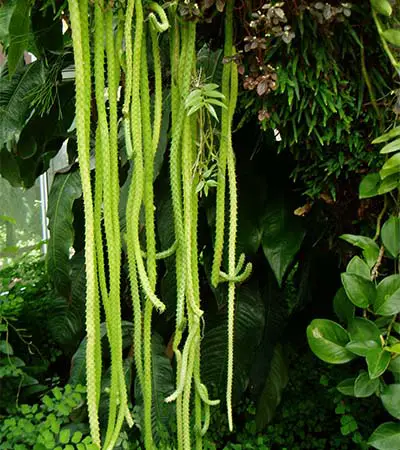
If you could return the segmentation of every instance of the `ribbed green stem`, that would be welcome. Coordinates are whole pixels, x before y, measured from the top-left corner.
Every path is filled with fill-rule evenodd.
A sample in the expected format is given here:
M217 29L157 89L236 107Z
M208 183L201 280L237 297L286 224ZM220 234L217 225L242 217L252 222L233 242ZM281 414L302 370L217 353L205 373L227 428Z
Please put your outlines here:
M218 160L218 171L216 201L216 222L215 231L214 254L211 279L212 284L215 288L219 282L219 275L222 260L225 222L225 210L226 168L228 149L229 133L229 113L226 108L221 110L221 131L220 146ZM225 33L224 56L229 58L232 54L233 42L233 0L227 0L225 20ZM228 63L223 66L222 83L222 92L227 102L230 97L230 80L232 63Z
M85 19L81 22L78 0L69 0L70 21L72 30L75 65L76 100L76 121L79 162L84 204L85 224L85 252L86 274L86 327L87 337L86 360L87 384L87 400L90 430L94 444L100 447L100 435L97 402L98 396L96 389L98 376L94 359L94 355L96 355L97 313L96 301L97 297L96 272L96 259L93 204L90 174L90 108L87 104L87 100L90 95L90 71L88 80L88 70L84 67L87 62L89 49L86 40L88 29L81 30L81 23L86 24ZM87 2L82 1L83 9L87 13Z
M143 36L142 58L141 75L141 102L144 155L144 208L145 212L147 269L151 291L154 291L156 284L156 244L154 218L153 170L154 164L154 145L152 140L151 119L147 56L146 45L146 33L144 29ZM151 343L151 330L152 312L153 306L150 300L146 298L144 318L144 330L143 334L144 346L144 369L145 377L143 389L144 405L144 422L145 448L153 448L152 425L152 366Z
M232 146L232 132L231 127L233 115L236 105L238 86L238 75L236 65L231 69L231 83L229 107L228 111L229 116L228 152L227 159L229 186L229 200L230 204L229 213L228 259L228 273L231 278L235 277L236 271L236 248L237 226L237 192L235 162L235 158ZM228 418L229 430L233 431L232 406L233 363L234 357L234 322L235 300L235 281L233 280L228 283L228 353L227 376L227 385L226 398Z

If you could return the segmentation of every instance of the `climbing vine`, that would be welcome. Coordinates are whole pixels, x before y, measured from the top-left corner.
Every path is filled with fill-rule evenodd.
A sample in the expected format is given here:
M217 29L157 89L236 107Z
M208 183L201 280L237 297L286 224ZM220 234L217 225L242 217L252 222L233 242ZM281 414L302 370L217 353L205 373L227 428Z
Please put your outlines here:
M238 74L233 43L233 0L226 2L224 55L226 59L223 69L221 93L215 83L202 84L202 74L196 72L196 26L199 16L194 9L182 15L182 8L175 4L144 3L140 0L127 0L125 5L106 0L95 0L90 6L87 0L69 0L76 78L76 120L79 160L85 209L87 290L86 311L87 345L86 360L89 422L93 441L99 448L113 449L125 419L131 427L133 421L128 405L128 394L122 355L121 300L121 247L126 243L133 314L133 351L137 377L143 396L143 432L145 449L153 449L155 445L152 426L152 318L154 310L161 315L166 308L157 290L157 260L174 257L176 276L176 326L172 346L176 361L176 389L164 401L176 403L177 449L202 449L202 437L207 431L210 421L210 406L217 405L221 400L211 400L206 386L201 382L201 348L203 313L200 295L198 233L198 201L203 191L216 186L215 249L211 281L215 287L221 282L228 283L228 310L227 341L228 353L226 401L229 427L232 431L232 401L235 288L251 274L251 263L245 265L244 254L236 261L237 197L235 162L231 135L238 88ZM163 113L163 78L160 55L159 34L168 32L170 51L170 101L171 105L170 188L174 221L174 244L168 249L158 249L155 229L154 164L160 138ZM104 309L111 360L111 378L107 427L103 434L99 424L99 407L101 378L100 317ZM122 236L118 210L120 201L118 115L122 97L122 125L127 156L131 161L130 187L126 207L126 233ZM95 181L93 198L89 149L91 128L95 128ZM227 251L227 273L222 271L222 258ZM91 30L93 30L93 61L91 57ZM194 409L194 428L191 419L192 404Z

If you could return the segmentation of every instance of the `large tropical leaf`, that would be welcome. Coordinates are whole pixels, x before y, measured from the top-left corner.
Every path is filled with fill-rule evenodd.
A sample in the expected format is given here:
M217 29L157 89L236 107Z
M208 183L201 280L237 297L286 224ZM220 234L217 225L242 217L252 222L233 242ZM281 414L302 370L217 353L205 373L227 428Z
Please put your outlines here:
M6 143L15 139L20 133L24 125L28 115L31 102L31 95L34 89L43 84L45 80L45 70L43 65L40 61L36 61L28 65L24 66L17 70L13 77L9 79L7 70L2 71L0 79L0 148L2 148Z
M262 242L263 251L275 275L280 286L286 274L301 246L305 233L301 219L293 214L292 210L282 196L269 199L262 222L263 233Z
M70 253L74 238L72 209L74 201L81 196L82 192L79 171L75 170L67 173L60 173L55 176L49 197L48 212L50 236L47 258L47 268L50 276L58 293L68 299L71 294L71 276Z
M13 11L9 24L8 30L10 42L8 52L8 61L10 76L13 76L16 69L23 56L25 50L28 50L30 38L30 20L31 0L18 0Z
M54 339L67 354L72 354L78 346L84 335L85 327L85 308L86 286L86 278L84 254L76 254L70 259L71 277L71 290L69 298L59 297L56 301L49 322L49 327Z
M169 359L166 354L166 349L162 337L155 332L152 337L152 390L153 394L152 415L152 429L157 443L165 433L171 434L172 430L167 428L172 424L171 420L174 416L174 403L165 403L165 398L169 396L175 389L175 382L174 373ZM140 424L143 430L143 396L138 382L135 389L136 407Z
M0 6L0 41L4 47L7 47L9 42L9 26L12 15L16 4L16 0L9 0Z
M272 419L276 409L281 400L281 395L288 382L288 365L282 346L279 344L275 346L273 355L270 366L270 370L263 389L257 403L256 422L258 430L263 429Z
M247 387L249 382L249 370L254 359L255 354L262 337L265 323L265 311L262 299L257 289L248 287L238 288L237 295L235 317L234 352L233 393L234 400L238 399ZM206 330L202 341L201 364L203 381L208 387L215 386L219 396L223 397L226 388L227 372L227 320L226 309L209 318L205 322L211 325Z

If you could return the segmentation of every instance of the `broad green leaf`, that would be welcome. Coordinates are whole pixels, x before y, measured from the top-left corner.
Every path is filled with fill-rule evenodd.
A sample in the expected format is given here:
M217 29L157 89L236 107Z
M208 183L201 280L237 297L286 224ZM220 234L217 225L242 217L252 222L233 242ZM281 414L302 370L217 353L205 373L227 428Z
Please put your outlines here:
M13 355L13 349L9 342L5 340L0 340L0 353L2 353L8 355Z
M71 433L70 429L66 428L62 430L61 429L59 436L59 442L62 444L66 444L69 442L70 438L70 433Z
M360 276L369 280L371 279L370 270L367 264L358 256L354 256L348 264L346 270L347 273L355 274Z
M368 369L370 379L374 379L380 377L386 370L389 364L391 358L389 353L381 349L371 349L367 354L366 358Z
M355 311L355 307L348 297L343 287L341 287L337 292L334 298L333 303L333 308L335 313L341 322L348 324L353 318Z
M74 201L80 197L82 193L79 170L66 173L60 173L55 176L52 187L50 192L47 215L49 219L50 240L49 241L47 257L47 269L53 281L57 292L65 297L69 297L71 286L71 276L70 251L73 244L74 235L73 222L74 218L72 209Z
M367 308L369 305L374 303L376 296L376 290L374 285L371 281L364 278L358 275L346 273L342 273L341 277L342 283L347 295L353 304L361 308Z
M391 384L385 386L381 394L381 398L383 405L388 412L394 417L400 420L400 384Z
M398 174L400 171L400 153L398 153L393 156L387 160L380 171L380 175L382 179L394 174Z
M389 346L384 347L385 350L391 353L400 354L400 343L396 343L396 344Z
M365 318L356 317L349 323L348 330L349 335L351 341L358 341L373 340L380 343L380 336L381 334L379 328L371 321Z
M380 450L394 450L400 448L400 423L388 422L378 426L372 434L369 439L368 444L374 448Z
M383 244L390 254L395 258L400 254L400 218L393 216L386 221L382 227L381 234Z
M373 304L373 308L376 313L381 315L388 316L396 314L400 311L400 275L390 275L382 280L377 287L377 294L375 302Z
M307 337L310 348L320 359L326 362L334 364L342 364L352 360L355 356L345 348L346 345L349 341L349 336L345 329L338 324L332 321L324 319L314 319L307 328Z
M367 372L362 371L355 381L354 388L354 392L355 396L359 398L363 398L368 397L374 394L377 390L379 386L379 379L375 379L371 380Z
M394 152L400 150L400 139L396 139L395 141L390 142L390 143L385 145L380 151L381 154L386 154Z
M372 173L366 175L362 180L359 186L359 198L361 199L370 198L378 195L378 190L381 180L379 173Z
M351 341L346 345L346 349L347 349L356 355L364 357L367 356L368 352L373 349L380 349L381 345L375 340L366 340L364 341Z
M355 396L354 392L354 388L355 378L350 378L344 380L338 384L336 388L340 392L344 395L351 396Z
M346 241L351 244L356 246L362 249L364 257L369 267L371 268L374 266L379 255L379 247L373 239L364 236L345 234L340 236L340 238Z
M391 175L382 180L380 185L378 189L378 194L381 195L390 192L395 189L400 185L400 174L396 173L396 174Z
M388 132L380 136L372 141L372 144L378 144L386 142L399 136L400 136L400 126L397 126Z
M8 62L10 78L14 75L18 64L21 60L25 51L28 50L28 46L30 38L29 34L30 26L30 20L31 0L18 0L14 9L9 25L9 36L10 42L8 52Z
M282 198L267 203L267 209L262 220L262 227L263 231L262 242L263 251L275 275L279 285L281 285L289 267L293 262L295 257L299 250L305 235L305 231L303 225L302 220L294 215L291 209L289 209Z
M283 350L280 344L275 346L273 355L270 366L270 370L263 389L257 403L256 412L256 421L257 429L260 430L264 428L272 419L278 405L280 404L282 391L284 390L288 382L288 364L284 355Z
M387 0L371 0L371 4L373 9L378 13L385 16L389 17L392 13L392 8L390 2Z
M391 44L397 47L400 47L400 30L398 29L392 29L394 28L390 29L384 30L382 34L386 41L387 41Z
M400 357L396 357L396 358L391 359L388 369L390 371L394 373L400 373Z

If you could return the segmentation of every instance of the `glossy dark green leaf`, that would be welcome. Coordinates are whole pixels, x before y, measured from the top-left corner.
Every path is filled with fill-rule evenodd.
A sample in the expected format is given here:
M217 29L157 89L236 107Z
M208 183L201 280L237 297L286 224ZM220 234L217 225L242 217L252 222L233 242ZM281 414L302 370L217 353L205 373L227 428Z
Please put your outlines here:
M281 400L282 393L286 386L289 380L288 375L288 364L280 344L275 346L273 355L270 366L270 370L263 389L257 403L256 412L256 421L257 429L260 430L264 428L272 419L276 409Z
M396 358L391 359L388 369L390 371L394 373L400 373L400 357L396 357Z
M6 48L9 43L9 26L12 15L16 4L16 0L9 0L3 4L0 8L0 40Z
M354 392L355 396L359 398L363 398L368 397L374 394L377 390L379 386L379 379L373 379L371 380L367 372L362 371L355 381L354 388Z
M9 73L12 78L16 69L23 56L24 51L28 50L28 46L30 38L29 34L30 26L30 20L31 0L18 0L14 9L9 25L9 37L10 41L8 53L8 59Z
M310 348L320 359L326 362L334 364L342 364L352 360L355 356L345 348L346 345L349 341L349 336L345 329L338 324L332 321L324 319L314 319L307 328L307 337Z
M358 341L373 340L380 343L380 336L381 334L379 328L371 321L365 318L356 317L349 323L348 330L349 335L351 341Z
M370 270L367 264L358 256L354 256L347 265L346 272L349 273L358 275L369 280L371 279Z
M350 378L344 380L338 384L336 388L340 392L344 395L349 396L355 396L354 392L354 388L355 378Z
M381 236L383 244L388 251L393 257L397 257L400 253L400 218L393 216L386 221L382 227Z
M363 308L367 308L369 305L374 303L376 296L376 290L374 285L371 281L364 278L358 275L346 273L342 273L341 277L342 283L347 295L352 303L356 306Z
M370 198L379 195L378 190L381 180L379 173L372 173L365 176L362 180L359 187L359 195L360 199Z
M373 308L376 313L381 315L388 316L396 314L400 311L400 275L390 275L382 280L377 287L377 294L375 302L373 304Z
M335 313L341 322L347 324L353 319L355 311L355 307L348 297L343 287L341 287L337 292L334 298L333 303L333 308Z
M364 236L348 234L342 234L340 238L351 244L356 246L362 249L364 257L369 267L372 268L375 264L379 254L379 247L376 242L372 239Z
M350 341L346 346L347 349L356 355L364 357L367 356L368 352L373 349L380 349L381 345L375 340L367 340L363 341Z
M262 227L263 231L262 242L263 251L275 275L280 286L288 269L293 262L295 257L299 250L305 235L303 224L301 219L295 216L288 206L284 202L277 199L275 202L269 202L267 206L267 210L262 220Z
M374 448L380 450L394 450L400 448L400 423L391 422L387 422L378 426L372 434L369 439L368 444Z
M47 265L48 271L54 283L57 292L66 297L68 297L70 291L71 281L70 250L72 246L74 237L73 220L74 220L72 208L75 200L82 195L80 176L79 171L73 171L64 174L60 173L55 176L49 197L48 210L50 237L47 256Z
M391 358L389 353L382 349L373 349L368 352L366 356L367 365L368 367L368 371L370 379L375 379L382 375L386 370L389 364Z
M400 420L400 384L391 384L385 386L381 394L381 398L383 405L388 412L394 417Z

